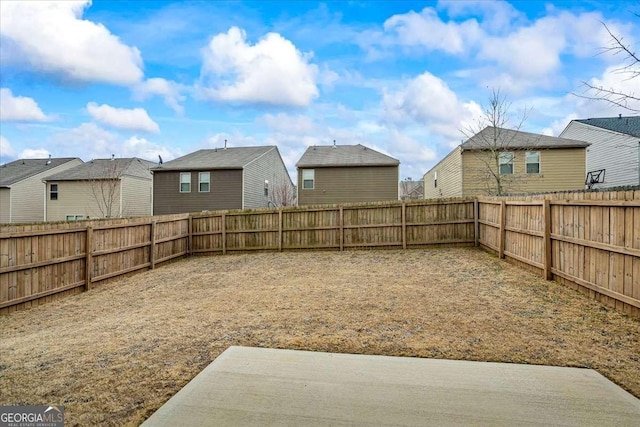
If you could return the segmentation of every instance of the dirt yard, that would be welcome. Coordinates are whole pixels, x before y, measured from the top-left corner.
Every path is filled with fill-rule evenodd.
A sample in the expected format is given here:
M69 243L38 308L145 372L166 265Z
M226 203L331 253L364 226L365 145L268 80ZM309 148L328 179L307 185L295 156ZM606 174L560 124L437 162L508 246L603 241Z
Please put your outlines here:
M556 283L548 282L472 247L430 250L279 253L192 258L97 287L91 291L40 307L0 317L0 404L65 404L67 425L136 425L142 422L230 345L237 345L339 352L522 363L593 368L626 389L640 397L640 320L629 318Z

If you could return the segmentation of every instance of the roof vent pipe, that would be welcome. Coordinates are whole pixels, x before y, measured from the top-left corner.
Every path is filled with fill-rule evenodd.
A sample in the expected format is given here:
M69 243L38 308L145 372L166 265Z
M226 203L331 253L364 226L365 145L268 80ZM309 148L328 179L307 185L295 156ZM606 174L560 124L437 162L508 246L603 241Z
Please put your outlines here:
M227 147L227 139L225 139L224 142L224 148L226 151Z
M619 114L619 119L623 118L622 117L622 115L620 112Z
M333 147L335 150L336 146L336 141L334 138L333 143Z

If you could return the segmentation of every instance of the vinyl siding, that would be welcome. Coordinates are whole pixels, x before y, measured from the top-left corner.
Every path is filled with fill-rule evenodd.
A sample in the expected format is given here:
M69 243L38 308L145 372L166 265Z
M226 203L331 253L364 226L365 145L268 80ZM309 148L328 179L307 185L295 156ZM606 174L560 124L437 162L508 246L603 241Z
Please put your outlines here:
M0 223L10 223L10 188L0 188Z
M180 193L179 189L180 171L154 171L153 178L153 214L158 215L180 213L199 212L205 210L242 209L242 169L230 170L191 171L191 193ZM210 192L201 194L198 190L198 172L210 172Z
M278 150L274 148L260 157L246 165L244 171L244 208L249 209L266 207L271 196L265 196L264 191L265 180L269 180L269 191L273 190L274 186L289 183L293 185Z
M103 218L106 212L104 203L98 203L99 197L94 193L92 181L51 181L47 183L47 221L62 221L66 220L67 215L82 215L86 218ZM116 217L120 215L120 186L118 186L115 191L111 208L111 216ZM58 200L50 200L50 184L58 184ZM100 189L96 186L96 190Z
M640 185L640 172L639 168L640 158L640 138L622 134L582 123L572 121L562 133L561 137L583 140L592 143L587 149L586 160L586 172L605 169L605 183L597 184L593 188L600 188L630 185Z
M423 178L424 182L424 199L458 197L462 197L462 158L459 147L450 153L434 167L425 174ZM437 188L435 185L435 174L437 171Z
M83 163L80 159L75 159L61 165L33 176L20 182L16 183L11 186L11 222L16 223L39 222L44 220L44 193L45 186L42 179L53 174L69 169Z
M333 167L315 168L315 189L302 189L302 169L298 169L298 205L321 204L333 204L357 202L367 202L391 200L398 200L398 185L399 179L398 166L373 166L369 167Z
M131 216L144 216L151 215L152 209L152 178L147 179L130 176L125 176L123 179L122 189L123 193L122 201L123 205L122 212L122 216L128 217Z
M584 189L586 152L584 148L571 148L567 149L540 149L540 174L525 174L525 151L514 151L514 175L508 176L504 184L506 192L514 193L529 192L541 192ZM480 151L464 151L462 155L463 167L463 196L470 196L490 194L495 190L492 180L488 178L488 169L481 156L488 160L487 154Z

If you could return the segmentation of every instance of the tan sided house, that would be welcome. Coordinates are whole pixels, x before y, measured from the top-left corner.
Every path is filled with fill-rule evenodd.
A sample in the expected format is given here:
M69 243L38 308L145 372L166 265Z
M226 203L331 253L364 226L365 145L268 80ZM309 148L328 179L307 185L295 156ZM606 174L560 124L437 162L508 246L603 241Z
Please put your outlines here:
M457 147L424 175L424 197L428 199L485 195L572 190L584 188L585 162L587 142L500 128L487 127Z
M45 176L72 168L83 163L80 158L49 158L47 159L20 159L0 166L0 223L16 223L37 222L45 220L45 187L42 181Z
M154 215L195 212L206 210L223 210L256 208L282 205L281 201L274 200L275 195L283 188L293 191L293 186L277 146L256 146L254 147L237 147L213 149L203 149L168 162L159 165L153 171Z
M307 149L296 165L298 173L298 205L327 204L335 204L357 202L369 202L391 200L398 200L399 160L359 144L355 145L334 145L328 146L312 146Z
M113 158L111 159L95 159L60 173L49 175L44 179L47 191L45 205L47 221L54 221L139 216L151 215L152 199L152 177L150 169L157 164L137 158Z

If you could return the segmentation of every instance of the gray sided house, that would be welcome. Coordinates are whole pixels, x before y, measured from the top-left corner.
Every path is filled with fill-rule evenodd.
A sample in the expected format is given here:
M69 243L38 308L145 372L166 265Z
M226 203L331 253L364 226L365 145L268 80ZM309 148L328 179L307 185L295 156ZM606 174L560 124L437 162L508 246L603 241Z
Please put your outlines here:
M424 175L424 197L428 199L498 194L498 176L502 187L502 194L558 191L584 189L586 147L590 144L584 141L549 136L507 129L487 127L454 149ZM498 139L499 143L492 143Z
M584 183L591 188L602 188L620 186L640 185L640 116L634 116L624 117L620 115L616 117L580 119L571 121L559 136L566 138L580 139L591 143L586 153L586 169L587 175Z
M155 215L195 212L210 210L250 209L277 205L273 199L275 190L281 187L292 188L292 183L278 149L276 146L258 146L254 147L237 147L213 149L203 149L168 162L159 165L153 169L153 211Z
M351 202L370 202L392 200L398 200L399 166L400 162L396 159L357 143L357 145L351 145L313 146L308 148L296 165L297 171L298 205L353 203Z
M45 187L42 181L45 176L72 168L83 163L80 158L49 158L47 159L20 159L0 166L0 223L15 223L38 222L45 220Z
M47 221L55 221L140 216L151 215L152 201L152 175L150 169L157 164L137 158L113 158L111 159L95 159L68 170L45 177L46 190L45 205Z

